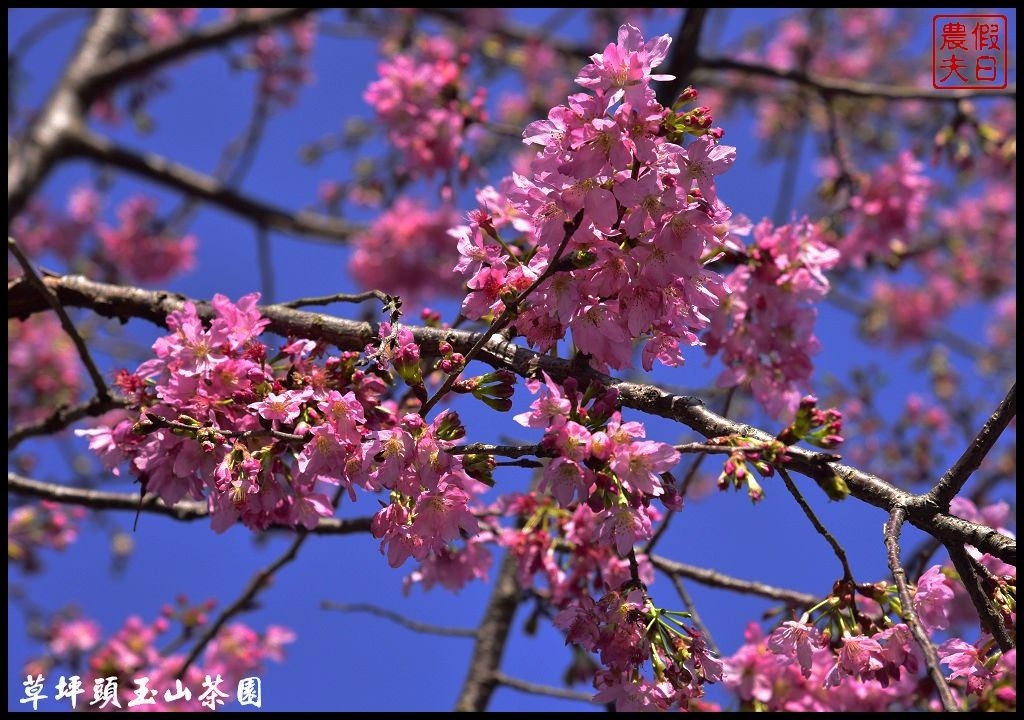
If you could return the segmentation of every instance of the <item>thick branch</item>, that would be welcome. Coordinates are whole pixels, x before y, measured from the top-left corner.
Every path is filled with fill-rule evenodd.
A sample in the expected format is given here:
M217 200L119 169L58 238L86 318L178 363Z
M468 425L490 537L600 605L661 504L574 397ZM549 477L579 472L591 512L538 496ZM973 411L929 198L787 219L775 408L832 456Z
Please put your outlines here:
M888 562L898 590L903 612L903 618L922 651L929 674L936 688L945 711L956 712L960 709L941 670L936 649L921 624L915 610L908 586L905 572L900 560L900 534L905 518L905 511L901 506L893 509L884 529L884 538L887 551Z
M751 594L782 601L792 606L810 606L818 600L814 595L772 586L763 583L735 578L716 571L689 565L654 555L649 558L654 567L668 574L688 578L702 584L745 594Z
M68 131L69 152L92 159L100 163L121 169L179 191L236 215L261 227L294 235L327 238L337 241L346 241L361 228L342 220L309 212L292 212L252 198L240 193L213 177L176 163L154 153L138 152L126 148L83 127Z
M35 122L29 128L24 138L19 138L9 150L8 181L8 224L23 208L28 199L39 186L63 150L67 130L80 122L88 108L79 91L82 85L110 50L127 17L127 10L119 8L104 8L97 10L93 21L85 32L77 50L70 60Z
M456 711L481 712L485 711L495 688L504 650L519 601L519 590L516 578L518 561L511 553L507 553L503 560L481 623L477 631L477 636L466 677L455 706Z
M30 497L99 510L119 510L163 515L181 521L201 520L210 517L206 502L180 501L172 506L166 506L156 495L147 495L140 501L138 494L85 489L64 485L42 482L9 472L7 491L19 496ZM312 534L337 535L369 532L372 517L358 517L345 519L322 518L315 529L308 531ZM272 525L269 529L295 531L295 527L287 525Z
M97 66L90 74L82 90L88 95L94 95L127 80L147 73L161 66L200 51L224 45L236 39L260 33L277 26L298 20L316 9L314 8L282 8L256 12L244 9L233 17L210 24L165 44L149 45L117 54Z
M672 52L667 70L668 74L675 75L675 80L659 83L657 87L657 101L664 106L670 106L682 89L686 86L688 78L700 62L698 54L701 33L708 8L688 8L685 12L678 31L673 38Z
M949 508L951 500L957 495L973 472L976 471L1003 431L1016 414L1016 387L1014 382L1007 394L995 411L985 423L969 446L929 493L930 497L936 506L944 510Z
M671 394L653 385L618 380L565 360L537 353L504 338L492 337L476 358L494 367L507 368L524 377L536 377L545 370L557 383L572 375L582 381L595 381L617 389L620 405L679 422L708 437L740 434L759 441L774 441L774 435L755 427L726 419L704 406L698 398ZM948 543L968 543L1011 564L1016 564L1016 540L993 529L951 516L929 503L866 472L840 463L823 463L817 453L791 445L787 467L825 484L833 482L836 474L845 482L853 496L887 512L898 505L907 507L908 522ZM167 313L181 308L187 298L170 293L94 282L80 276L45 277L44 281L65 306L88 307L99 315L126 320L135 316L165 327ZM322 340L345 350L361 350L377 337L377 325L271 305L259 308L270 321L269 330L278 334ZM425 357L438 354L439 343L446 341L463 355L479 341L480 334L459 330L408 326ZM21 318L47 309L44 297L24 280L9 281L8 317ZM197 313L208 320L214 315L209 303L196 301Z

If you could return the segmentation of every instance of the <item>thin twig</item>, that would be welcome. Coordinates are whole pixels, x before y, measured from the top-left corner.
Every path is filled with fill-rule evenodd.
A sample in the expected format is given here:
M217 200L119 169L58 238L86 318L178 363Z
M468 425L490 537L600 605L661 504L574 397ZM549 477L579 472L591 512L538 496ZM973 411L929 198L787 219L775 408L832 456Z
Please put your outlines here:
M707 645L716 655L721 655L719 648L714 641L708 628L701 618L691 597L686 589L684 584L679 574L671 573L669 577L686 609L690 614L690 619L696 627L700 630Z
M297 21L316 8L283 8L257 12L245 10L228 19L208 24L193 32L183 35L168 43L146 46L114 55L100 65L91 73L85 88L88 94L119 84L127 80L150 72L158 67L203 50L224 45L236 39L260 33L279 25Z
M349 604L337 603L325 600L321 604L321 609L347 613L367 613L384 618L415 632L450 637L476 637L477 633L476 629L440 626L413 620L390 610L369 604L361 603Z
M54 410L50 415L36 422L17 426L8 437L7 446L9 452L13 451L21 442L31 437L55 434L81 419L101 415L111 410L125 407L125 401L120 398L110 397L104 398L94 397L87 402L78 404L64 405Z
M893 509L884 529L884 536L889 566L899 593L903 618L922 651L929 674L937 691L944 710L950 712L961 711L941 670L936 649L921 624L915 610L908 586L906 574L900 560L900 533L905 520L906 510L899 506Z
M835 538L824 526L817 517L795 484L785 468L779 466L778 471L788 489L819 534L823 536L832 548L843 568L843 579L853 583L853 575L845 551Z
M657 555L653 555L649 558L654 567L669 575L676 575L694 580L699 583L744 594L751 594L782 601L794 607L813 605L818 597L807 593L776 587L760 582L738 579L719 572L678 562Z
M268 566L253 576L241 595L217 617L215 621L205 630L179 669L176 677L183 677L188 668L197 660L205 648L217 635L223 626L233 617L251 608L255 597L271 580L276 572L294 560L300 548L311 535L303 529L299 529L297 536L293 539L284 553Z
M259 272L261 284L261 299L266 303L274 303L274 266L272 258L272 251L268 231L264 226L258 226L256 234L257 252Z
M286 302L280 303L281 307L296 308L307 306L323 306L341 302L358 303L376 299L386 306L396 299L380 290L370 290L362 293L338 293L320 296L305 297Z
M525 693L561 699L591 703L595 702L592 694L528 682L520 679L509 676L501 672L494 672L493 681L498 685L518 690Z
M759 63L748 62L725 57L701 57L698 64L698 69L728 71L786 81L810 88L820 93L830 95L880 99L894 101L925 101L947 103L961 99L987 97L1002 97L1015 98L1016 90L1015 84L1001 90L933 90L902 86L884 85L825 77L794 69L775 68Z
M181 521L193 521L209 518L208 504L204 502L182 501L169 506L165 504L155 495L146 495L141 501L137 492L122 493L87 489L39 481L10 472L8 476L7 491L12 494L98 510L141 511L145 513L166 516ZM316 527L308 532L320 535L337 535L363 533L369 532L372 517L340 518L321 518ZM267 528L276 531L295 531L295 526L275 524Z
M684 498L692 482L707 456L707 453L701 453L694 461L680 483L680 497ZM650 555L654 548L666 532L675 512L669 509L664 518L643 550L644 554ZM723 401L722 416L727 418L738 386L731 386L727 392Z
M505 307L504 311L488 328L464 356L463 369L470 363L494 335L514 320L519 310L520 304L540 285L559 269L559 262L568 243L582 222L583 210L580 210L573 219L564 222L564 236L559 246L544 272L528 287ZM420 407L419 414L425 418L431 409L452 387L461 373L460 369L449 374L435 393Z
M30 282L40 291L53 311L57 314L62 327L73 342L83 363L87 370L96 390L96 396L101 403L111 400L111 394L103 377L92 358L85 341L78 332L56 294L46 286L27 257L22 251L15 239L9 236L8 241L9 250L16 258Z
M336 243L347 241L362 228L340 219L305 211L293 212L244 195L217 179L153 153L133 151L95 133L82 126L68 131L68 152L92 159L102 164L118 168L174 189L266 228L302 237L326 238Z

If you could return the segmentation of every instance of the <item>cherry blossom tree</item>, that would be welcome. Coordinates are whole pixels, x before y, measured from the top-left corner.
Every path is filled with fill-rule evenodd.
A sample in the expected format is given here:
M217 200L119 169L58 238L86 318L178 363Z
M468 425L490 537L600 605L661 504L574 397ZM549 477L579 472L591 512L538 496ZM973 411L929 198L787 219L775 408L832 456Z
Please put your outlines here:
M261 627L243 619L264 594L283 592L289 566L307 545L350 534L404 578L405 589L453 593L477 583L493 588L475 628L437 625L370 604L324 599L322 610L376 614L413 632L465 638L473 647L454 708L482 712L498 688L627 710L771 711L1010 710L1015 709L1015 90L934 89L910 36L931 17L871 9L796 11L730 44L721 37L725 11L558 11L536 28L501 10L103 9L47 13L9 47L9 566L14 585L9 607L40 647L34 657L12 657L28 694L44 675L74 707L217 709L219 696L303 642L285 617ZM162 608L122 607L124 623L111 634L64 598L32 598L16 581L45 570L52 552L73 553L85 526L110 527L118 562L128 563L134 524L160 514L214 537L240 524L257 540L286 535L287 549L227 600L174 598ZM372 121L340 118L338 134L295 140L299 161L352 166L297 209L242 189L269 124L307 94L332 92L311 70L319 44L359 37L376 45L375 79L348 103L365 103ZM806 592L776 586L770 564L753 580L716 569L715 537L696 538L685 526L714 488L743 490L751 502L791 495L810 542L829 549L831 581ZM255 96L242 132L207 172L140 147L163 99L189 83L191 60L218 52ZM200 206L252 225L260 291L228 298L211 272L201 296L162 290L196 268L202 243L231 243L191 228ZM360 289L277 301L273 244L281 235L338 247L337 275ZM565 679L537 685L502 671L502 658L520 608L564 638ZM55 26L82 24L80 41L41 105L23 100L24 55ZM718 645L686 587L692 582L773 601L764 616L730 615L744 642ZM819 322L825 309L850 316L864 358L841 373L823 370L836 332ZM782 181L764 170L757 189L727 184L738 163L757 156L782 163ZM824 505L869 507L873 521L838 530L823 520ZM883 368L908 357L925 393L886 386ZM777 196L774 217L749 217L745 206L766 187ZM67 166L79 171L70 193L53 192L53 177ZM739 122L755 124L756 144L729 144ZM687 535L691 554L658 554L674 534ZM43 457L56 451L70 456L59 477ZM558 25L572 20L587 40L568 40ZM874 568L849 561L865 547L878 559Z

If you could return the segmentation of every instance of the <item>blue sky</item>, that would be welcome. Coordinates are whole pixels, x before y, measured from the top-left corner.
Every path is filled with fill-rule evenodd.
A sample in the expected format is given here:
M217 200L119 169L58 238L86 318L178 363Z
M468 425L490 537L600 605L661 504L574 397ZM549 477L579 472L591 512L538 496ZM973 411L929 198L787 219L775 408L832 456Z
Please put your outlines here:
M445 710L452 706L466 671L472 641L421 636L372 617L323 612L320 601L375 603L429 623L466 626L478 623L491 586L477 583L454 595L439 589L402 596L404 569L389 569L371 536L338 537L313 537L242 620L259 631L271 623L293 627L298 637L281 665L272 664L264 674L264 709ZM51 612L73 602L111 633L133 612L148 620L180 592L196 601L215 596L222 606L236 598L251 575L277 557L288 540L278 536L257 544L241 526L217 537L201 523L184 524L145 515L132 537L136 547L123 572L111 571L108 530L86 521L82 538L64 553L44 553L45 573L27 578L9 570L9 580L21 583L35 602ZM663 555L740 576L814 593L825 592L838 575L834 557L781 486L769 480L766 500L754 508L743 494L715 493L686 507L659 548ZM348 116L372 118L361 93L376 75L374 39L319 37L314 56L315 85L304 90L297 105L276 114L269 123L260 153L242 187L249 193L289 208L313 204L320 181L347 177L352 156L333 154L312 167L297 162L298 146L337 130ZM144 147L206 172L212 171L223 145L241 132L250 106L253 75L231 72L222 58L211 53L170 69L171 91L155 97L148 107L157 125L145 138L128 125L103 131L133 147ZM254 229L232 216L204 206L190 228L200 241L197 269L166 284L167 288L200 298L219 292L235 297L259 288ZM355 289L346 273L347 250L271 234L278 300ZM736 165L720 180L719 193L735 210L756 219L772 213L782 165L759 162L752 118L738 114L716 118L739 151ZM857 577L872 580L885 576L881 512L857 502L829 503L812 485L806 494L823 521L846 546ZM506 651L503 671L526 680L557 685L570 655L559 634L543 623L536 637L516 632ZM725 653L735 651L747 620L756 619L769 603L687 583L698 608ZM826 372L842 376L873 352L852 337L855 320L825 303L817 326L824 350L816 359L818 387ZM37 104L68 56L83 23L64 25L34 47L24 63L30 79L22 98ZM540 438L480 404L458 404L474 441L494 441L505 435L532 442ZM9 602L9 709L22 711L20 665L38 648L26 638L23 614ZM882 396L893 401L925 388L925 381L910 367L910 353L881 356L891 382ZM745 30L781 18L786 11L746 10L729 12L714 51L726 55ZM655 371L653 380L688 387L705 385L719 370L693 351L685 368ZM499 689L490 707L495 710L586 709L582 705ZM52 174L42 194L61 207L69 188L92 174L90 166L71 161ZM67 482L67 465L50 443L25 444L40 456L37 478ZM116 180L108 207L141 188L173 207L175 195L128 178ZM649 436L667 442L693 440L678 424L645 418ZM796 196L804 209L815 184L811 152L805 150ZM40 16L37 10L9 10L9 45ZM651 590L660 605L679 604L670 585L661 577ZM497 476L502 487L524 487L524 471L508 468ZM345 516L368 514L376 504L368 497L353 507L346 500L340 511ZM923 10L915 42L925 49L932 12ZM128 335L148 343L156 336L150 326L133 322ZM975 309L959 313L956 324L965 329L979 326ZM542 21L551 11L535 10L514 13L522 21ZM581 40L587 32L577 18L561 31ZM109 515L108 522L130 532L132 515ZM651 24L650 33L673 31L677 17ZM531 397L520 389L513 412L523 411ZM434 304L450 318L456 305L450 301ZM914 547L918 533L911 531L903 546ZM498 166L489 179L500 179L503 169ZM1010 29L1015 33L1015 11L1010 12ZM379 141L363 149L379 153Z

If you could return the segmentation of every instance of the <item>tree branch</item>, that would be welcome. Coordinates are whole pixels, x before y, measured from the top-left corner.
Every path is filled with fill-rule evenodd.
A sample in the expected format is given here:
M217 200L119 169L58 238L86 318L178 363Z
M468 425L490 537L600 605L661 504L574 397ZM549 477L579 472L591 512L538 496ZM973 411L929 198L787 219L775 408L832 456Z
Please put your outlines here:
M110 410L125 407L124 399L108 397L106 398L94 397L85 403L60 406L44 419L33 423L27 423L16 427L8 437L7 443L9 452L13 451L21 442L31 437L53 434L86 417L93 417L101 415Z
M477 635L467 674L455 706L456 711L481 712L485 711L495 688L501 660L519 601L519 589L516 577L518 562L511 553L506 553L497 576L483 619L477 631Z
M700 69L727 71L791 82L814 90L824 96L843 96L901 101L951 102L962 99L985 97L1002 97L1015 98L1016 92L1015 84L1001 90L939 90L889 85L883 85L825 77L794 69L784 69L723 57L702 57L697 64Z
M172 506L165 505L156 495L147 495L140 501L138 493L123 493L84 489L65 485L46 483L9 472L7 490L16 495L100 510L140 511L147 513L166 516L181 521L201 520L210 517L206 502L180 501ZM358 517L341 519L335 518L321 518L317 526L308 533L320 535L339 535L369 532L372 517ZM295 527L287 525L271 525L269 529L295 531Z
M28 281L32 283L46 299L48 304L57 315L62 327L73 343L95 387L97 399L101 402L110 401L111 395L108 387L93 359L84 340L79 333L55 293L50 290L44 283L29 260L24 254L14 239L9 236L8 241L9 251L13 254L22 268Z
M82 126L68 131L68 152L94 160L102 164L118 168L179 191L254 223L260 227L299 236L326 238L336 242L346 241L362 228L339 219L306 211L292 212L246 196L214 178L155 154L130 150Z
M440 626L413 620L390 610L369 604L361 603L349 604L337 603L325 600L321 604L321 609L347 613L366 613L384 618L415 632L450 637L477 637L476 629Z
M676 76L674 80L659 83L657 87L657 98L659 103L666 107L670 106L687 83L689 77L700 61L698 54L701 32L709 8L688 8L685 12L677 32L673 38L672 52L666 73Z
M305 297L286 302L280 303L282 307L293 308L297 309L306 306L320 306L343 302L360 303L369 300L376 299L386 306L396 299L379 290L370 290L365 292L353 294L347 293L338 293L322 296Z
M970 558L963 546L950 544L946 546L951 560L969 594L973 605L978 613L983 628L989 631L1004 653L1015 647L1015 640L1009 633L999 611L994 607L984 586L982 579L972 563Z
M525 693L576 701L591 703L595 702L592 694L579 692L567 689L532 683L512 677L500 672L495 672L492 679L496 684L518 690Z
M774 441L774 435L758 428L724 418L705 407L697 397L674 395L652 385L618 380L563 359L538 354L507 339L492 337L481 349L477 358L493 367L507 368L523 377L538 377L543 370L558 383L571 375L582 381L595 381L618 391L620 405L679 422L708 437L739 434L757 441ZM836 475L845 482L853 496L888 513L894 506L906 506L908 522L948 543L968 543L1011 564L1016 564L1016 540L988 527L957 518L939 510L934 505L871 474L840 463L822 463L818 453L790 445L787 467L826 485L834 482ZM55 292L63 305L90 308L101 316L124 319L138 317L165 327L167 313L180 309L188 299L172 293L98 283L79 276L44 277L45 284ZM270 320L269 330L280 335L322 340L344 350L361 350L377 337L378 325L272 305L259 307L262 314ZM449 342L457 352L465 353L479 342L481 334L452 329L404 326L411 331L424 356L437 356L440 342ZM8 284L8 317L25 317L48 308L38 290L21 279ZM208 302L195 301L198 314L208 320L214 315Z
M744 594L751 594L782 601L793 606L810 606L818 600L816 596L802 592L775 587L764 583L739 579L711 570L680 563L654 554L649 558L654 567L669 575L678 575L708 586L720 588Z
M1016 407L1016 387L1014 382L1004 398L991 416L986 421L970 445L942 477L927 495L940 509L947 510L952 500L960 491L969 478L978 468L1011 420L1015 417Z
M28 199L39 186L65 148L66 134L69 128L81 123L88 106L81 93L81 86L108 54L127 18L127 10L120 8L103 8L96 11L94 19L85 32L76 51L69 61L38 117L27 130L24 137L17 140L9 150L8 173L8 225L20 213Z
M716 655L720 656L721 652L713 639L709 630L699 614L696 607L683 582L679 574L671 573L669 577L671 581L686 609L690 614L693 623L703 635L705 641L708 646Z
M674 510L668 509L661 523L643 549L644 554L649 555L668 529L670 523L675 514ZM701 453L694 461L681 481L679 487L679 496L684 499L690 485L700 469L708 453ZM724 400L721 413L723 417L727 417L738 387L734 386L727 390Z
M843 571L843 579L850 582L855 581L845 551L835 538L819 520L795 484L787 471L783 467L779 467L778 471L790 493L795 499L818 533L822 535L831 547L841 564Z
M901 507L897 507L892 510L889 519L884 528L884 539L887 550L888 563L897 587L901 603L903 618L922 651L929 674L935 686L944 710L948 712L956 712L960 709L941 670L936 649L921 624L915 610L908 586L906 575L900 561L900 534L905 518L905 510Z
M143 46L136 49L120 53L101 63L91 72L83 86L83 92L88 96L94 96L107 88L147 73L161 66L203 50L224 45L236 39L260 33L279 25L297 21L317 8L282 8L269 9L265 12L255 12L251 9L243 9L233 17L206 25L195 31L164 44Z
M177 677L183 677L188 668L197 660L208 643L214 639L220 630L231 618L251 608L255 596L270 582L277 571L294 560L300 548L311 535L303 529L299 529L297 536L292 540L287 549L278 559L252 577L240 596L218 616L214 622L206 629L178 670Z

